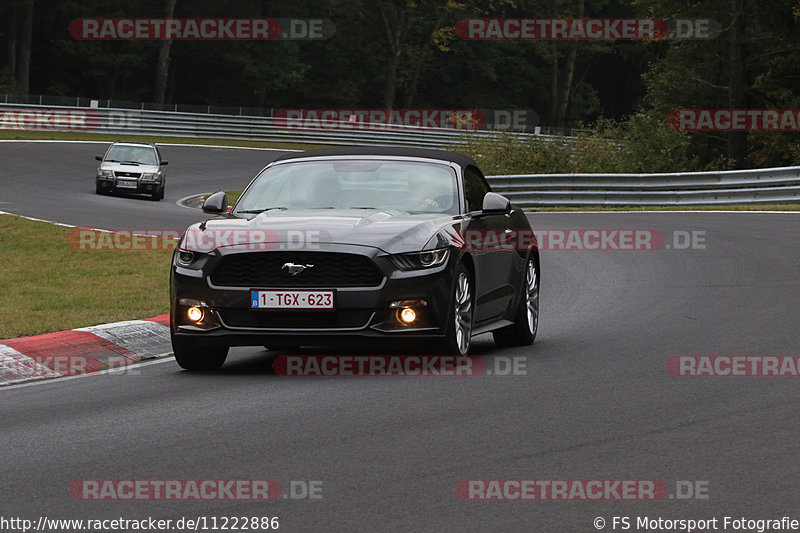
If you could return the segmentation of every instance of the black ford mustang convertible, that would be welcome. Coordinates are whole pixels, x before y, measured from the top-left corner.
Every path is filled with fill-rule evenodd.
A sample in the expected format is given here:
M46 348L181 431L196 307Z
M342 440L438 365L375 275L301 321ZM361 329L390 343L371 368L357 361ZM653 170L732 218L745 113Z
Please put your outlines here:
M180 366L191 370L214 369L224 364L230 346L263 346L278 349L310 345L352 344L372 340L406 343L442 354L467 355L473 335L490 332L499 345L527 345L535 340L539 315L539 258L536 240L524 212L514 207L507 198L493 192L473 159L461 155L437 150L371 148L345 148L286 154L267 166L253 179L231 210L222 191L207 198L202 209L220 216L188 227L174 252L171 274L171 331L174 354Z

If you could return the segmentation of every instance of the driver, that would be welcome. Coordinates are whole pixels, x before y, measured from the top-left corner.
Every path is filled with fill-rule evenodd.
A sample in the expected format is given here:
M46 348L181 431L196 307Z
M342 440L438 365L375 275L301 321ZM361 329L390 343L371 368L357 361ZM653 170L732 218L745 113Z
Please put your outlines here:
M411 174L408 179L408 189L410 194L423 208L432 208L436 209L441 208L446 209L450 207L449 205L444 205L451 196L449 188L446 183L444 183L439 180L433 180L428 177L423 177Z

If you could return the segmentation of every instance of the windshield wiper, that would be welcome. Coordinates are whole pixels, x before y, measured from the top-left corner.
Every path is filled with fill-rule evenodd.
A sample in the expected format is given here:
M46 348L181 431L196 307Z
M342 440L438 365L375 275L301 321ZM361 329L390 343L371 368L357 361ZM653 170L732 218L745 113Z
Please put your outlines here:
M276 206L278 207L271 207L260 209L246 210L236 211L236 213L252 214L255 213L255 214L265 212L271 210L286 210L289 208L281 206Z
M133 165L150 165L152 164L150 163L134 161L126 160L107 159L103 161L106 162L113 162L122 164ZM154 162L152 165L155 165Z
M368 206L353 206L349 208L352 209L357 209L372 210L376 210L379 208Z

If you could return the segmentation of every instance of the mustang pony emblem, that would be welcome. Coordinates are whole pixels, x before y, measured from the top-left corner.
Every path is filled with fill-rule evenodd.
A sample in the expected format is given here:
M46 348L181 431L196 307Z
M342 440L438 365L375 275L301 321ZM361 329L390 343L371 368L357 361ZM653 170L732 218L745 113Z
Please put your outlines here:
M283 265L281 269L287 271L291 276L295 276L308 268L312 268L315 266L312 264L307 264L305 265L288 262Z

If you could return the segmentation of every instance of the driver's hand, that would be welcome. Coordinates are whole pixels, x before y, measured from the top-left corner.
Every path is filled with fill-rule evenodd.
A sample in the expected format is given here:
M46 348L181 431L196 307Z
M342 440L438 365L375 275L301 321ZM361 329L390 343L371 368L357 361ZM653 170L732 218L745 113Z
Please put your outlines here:
M435 200L430 198L426 198L425 202L426 207L430 207L435 208L439 207L439 204Z

